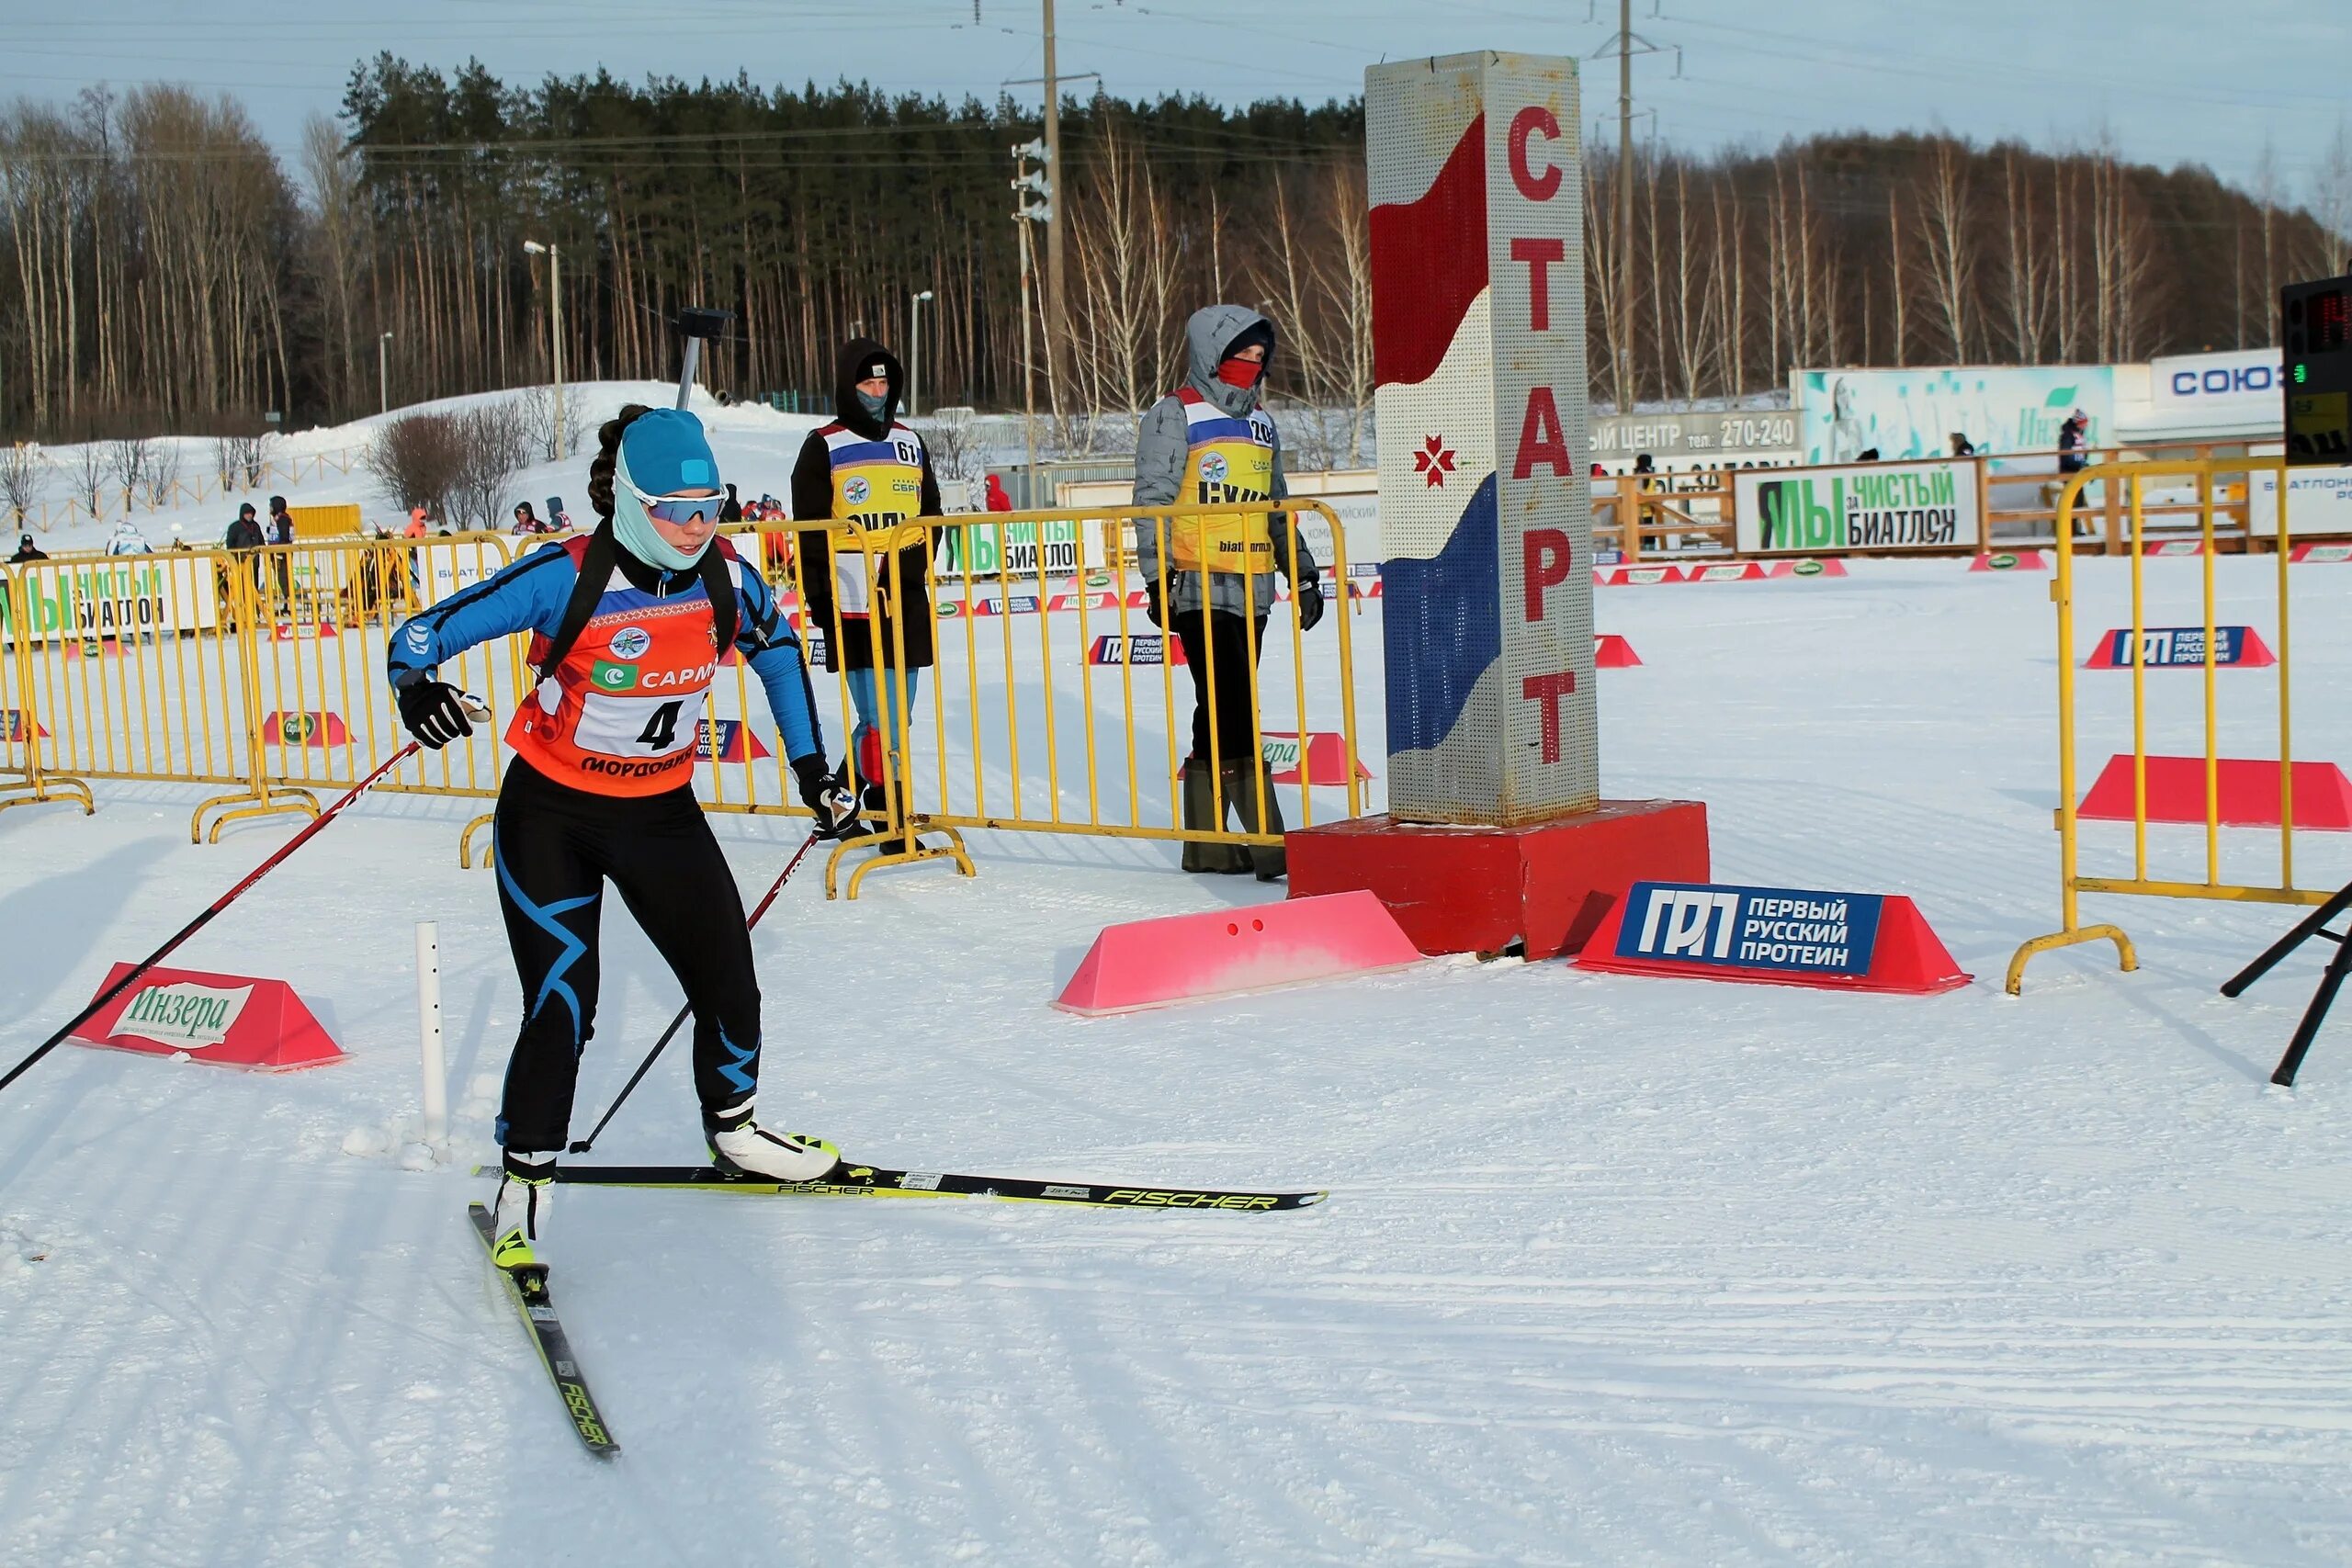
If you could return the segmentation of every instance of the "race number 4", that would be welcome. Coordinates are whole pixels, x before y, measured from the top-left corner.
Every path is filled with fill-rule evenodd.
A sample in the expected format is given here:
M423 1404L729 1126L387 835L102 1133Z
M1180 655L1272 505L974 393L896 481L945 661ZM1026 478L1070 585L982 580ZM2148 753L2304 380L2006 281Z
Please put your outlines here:
M676 700L663 703L654 710L638 739L639 744L655 752L664 752L673 748L677 731L677 723L683 705Z

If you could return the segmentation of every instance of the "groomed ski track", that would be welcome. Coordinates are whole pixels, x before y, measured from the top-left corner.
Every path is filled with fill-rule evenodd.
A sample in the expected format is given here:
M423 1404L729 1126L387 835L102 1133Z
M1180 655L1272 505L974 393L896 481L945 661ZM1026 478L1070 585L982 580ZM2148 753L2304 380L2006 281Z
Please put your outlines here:
M459 805L373 796L215 923L184 961L291 978L355 1059L275 1079L67 1048L0 1100L0 1563L998 1563L2315 1564L2352 1562L2352 1025L2332 1024L2291 1094L2265 1085L2319 962L2301 959L2234 1004L2212 988L2292 919L2278 909L2095 900L2141 941L2139 975L2090 950L2040 960L2021 1002L1996 991L2010 950L2056 922L2052 620L2044 577L1985 579L1948 562L1858 566L1848 581L1604 591L1599 615L1646 663L1602 677L1604 781L1611 793L1704 798L1727 880L1913 894L1978 985L1927 1001L1589 976L1564 966L1467 962L1182 1010L1080 1021L1042 1005L1102 922L1267 896L1248 879L1180 878L1170 849L978 837L975 883L928 871L876 875L858 904L824 906L807 867L756 934L769 1028L763 1106L876 1163L1332 1191L1304 1213L1119 1214L1012 1204L760 1202L650 1191L562 1190L554 1251L564 1323L627 1454L607 1467L582 1454L462 1217L487 1183L342 1149L415 1111L413 921L438 919L462 1166L479 1156L516 1006L489 877L454 865ZM285 838L280 825L186 844L192 790L108 784L96 818L31 807L0 814L0 1054L10 1058ZM2352 568L2295 568L2297 730L2308 754L2352 760ZM616 904L607 910L604 1001L579 1103L584 1127L677 1005L674 986ZM597 1151L617 1164L693 1159L696 1129L682 1056L657 1068ZM792 823L718 820L741 885L757 892L798 840ZM2128 676L2085 676L2086 756L2128 745ZM2226 618L2268 627L2268 562L2221 561ZM2174 675L2151 749L2193 750L2197 676ZM2084 634L2130 620L2120 570L2086 566ZM2309 837L2306 881L2352 876L2352 846ZM1377 771L1377 610L1357 623ZM2252 713L2226 728L2224 753L2255 756L2276 732ZM2159 866L2198 871L2196 835L2157 829ZM2190 560L2149 568L2159 592L2194 595ZM2245 833L2229 852L2260 874L2268 836ZM2229 691L2274 692L2268 672L2228 671ZM2129 861L2128 835L2099 829L2091 851Z

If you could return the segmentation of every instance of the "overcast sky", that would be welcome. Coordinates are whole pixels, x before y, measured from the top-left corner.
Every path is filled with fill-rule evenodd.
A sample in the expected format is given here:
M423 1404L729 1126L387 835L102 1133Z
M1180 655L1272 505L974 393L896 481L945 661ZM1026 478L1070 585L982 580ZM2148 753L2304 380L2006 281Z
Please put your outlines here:
M1635 62L1636 107L1656 109L1657 135L1697 150L1834 130L1947 130L1982 140L2017 136L2044 148L2086 143L2108 130L2129 158L2166 165L2200 161L2230 180L2249 184L2267 141L2290 189L2300 195L2351 105L2352 0L1637 0L1634 29L1666 51ZM748 73L762 84L865 80L886 89L993 99L1003 84L1040 73L1039 0L0 0L0 93L65 98L87 84L165 80L237 91L273 143L290 151L307 114L335 109L352 62L382 50L448 69L475 55L510 84L605 67L625 77ZM1201 92L1232 102L1278 95L1317 100L1360 92L1363 67L1379 60L1487 48L1589 57L1615 33L1615 4L1565 0L1059 0L1060 68L1099 73L1114 95ZM1615 111L1614 56L1586 62L1586 127Z

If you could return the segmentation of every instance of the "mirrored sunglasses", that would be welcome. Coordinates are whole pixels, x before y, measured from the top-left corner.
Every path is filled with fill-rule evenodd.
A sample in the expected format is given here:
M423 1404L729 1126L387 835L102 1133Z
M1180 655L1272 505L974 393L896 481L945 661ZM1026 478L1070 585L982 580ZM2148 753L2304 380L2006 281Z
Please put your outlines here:
M659 496L649 494L632 484L628 487L652 518L675 525L686 524L699 515L716 521L724 503L723 492L718 494L687 496L680 495Z

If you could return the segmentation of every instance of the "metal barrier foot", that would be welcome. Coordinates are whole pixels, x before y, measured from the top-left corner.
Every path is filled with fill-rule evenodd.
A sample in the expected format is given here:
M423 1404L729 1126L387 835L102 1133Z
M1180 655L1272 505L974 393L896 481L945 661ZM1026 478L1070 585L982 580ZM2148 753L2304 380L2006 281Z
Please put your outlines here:
M95 802L88 785L77 778L43 776L40 778L0 784L0 811L15 806L59 802L78 797L86 816L95 814Z
M202 802L191 818L191 842L218 842L221 829L232 821L285 813L301 813L314 819L320 813L320 804L309 790L291 788L218 797ZM204 828L204 815L217 807L230 807L211 823L209 832Z
M2041 953L2104 939L2112 941L2118 949L2120 972L2132 972L2138 968L2136 952L2131 940L2121 929L2110 924L2100 924L2034 938L2022 944L2013 955L2007 973L2006 990L2010 996L2020 996L2025 968L2030 958Z
M970 877L978 874L957 829L932 825L926 818L916 818L909 827L881 829L842 841L829 857L826 874L826 896L829 901L842 897L852 902L857 897L861 882L869 873L886 866L912 864L933 860L951 860L959 875ZM839 874L844 858L854 850L873 847L881 852L861 864L850 874L845 893L840 888ZM943 845L922 843L919 835L944 836L948 842Z
M494 821L494 813L486 813L470 820L460 834L459 859L461 869L474 869L474 863L471 858L471 845L476 832L480 829L491 828ZM492 855L486 852L481 863L484 870L492 865Z

